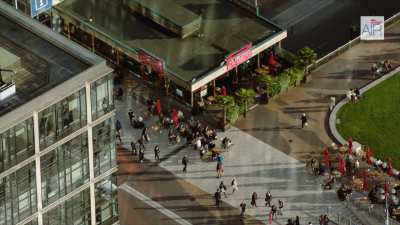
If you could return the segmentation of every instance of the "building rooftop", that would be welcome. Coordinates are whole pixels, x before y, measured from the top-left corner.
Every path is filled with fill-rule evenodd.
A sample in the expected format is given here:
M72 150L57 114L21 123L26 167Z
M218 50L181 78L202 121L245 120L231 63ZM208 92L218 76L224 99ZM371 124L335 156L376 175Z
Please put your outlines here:
M281 31L279 28L235 5L226 0L172 0L172 1L197 15L202 15L202 22L199 35L195 34L183 39L148 19L131 11L121 0L96 0L88 1L66 0L55 7L60 11L79 21L81 25L110 38L117 43L123 43L123 47L133 51L142 48L165 61L168 70L184 81L190 81L194 78L202 75L219 66L228 54L239 49L249 42L256 44L268 38L277 32ZM93 22L89 23L89 18L93 18Z
M47 104L57 99L66 97L72 90L76 90L84 85L87 80L96 79L97 74L82 76L101 64L103 70L106 66L104 60L60 35L55 33L38 22L26 16L12 8L5 3L0 1L0 47L2 55L10 55L14 57L19 58L12 68L16 73L13 75L3 73L4 80L7 81L13 80L16 85L16 94L1 101L0 104L1 127L18 113L22 116L28 110L30 114L34 110L41 110Z

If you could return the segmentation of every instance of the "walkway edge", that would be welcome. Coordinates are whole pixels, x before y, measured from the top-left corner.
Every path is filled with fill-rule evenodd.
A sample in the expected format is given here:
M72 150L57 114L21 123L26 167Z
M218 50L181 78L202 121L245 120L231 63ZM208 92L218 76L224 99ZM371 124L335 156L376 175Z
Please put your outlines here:
M334 109L331 112L329 116L329 129L331 133L336 140L338 142L343 145L347 142L346 141L341 135L338 131L336 127L337 114L342 107L349 102L349 99L345 97L339 103L335 105ZM398 67L392 71L384 75L380 78L368 84L360 89L360 93L362 94L381 83L382 82L390 78L395 75L395 74L400 73L400 66Z
M125 183L121 185L120 184L119 189L126 191L129 194L135 197L157 210L177 223L181 225L192 225L192 224L175 213L159 204L159 203L154 201L150 198L146 196L132 187L130 186L126 183Z

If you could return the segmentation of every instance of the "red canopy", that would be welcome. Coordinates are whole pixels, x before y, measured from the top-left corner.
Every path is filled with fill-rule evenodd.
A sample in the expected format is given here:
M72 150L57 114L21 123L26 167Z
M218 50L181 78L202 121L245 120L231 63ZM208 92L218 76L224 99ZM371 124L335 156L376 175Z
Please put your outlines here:
M352 154L353 142L352 138L349 138L347 143L348 145L348 153L351 154Z

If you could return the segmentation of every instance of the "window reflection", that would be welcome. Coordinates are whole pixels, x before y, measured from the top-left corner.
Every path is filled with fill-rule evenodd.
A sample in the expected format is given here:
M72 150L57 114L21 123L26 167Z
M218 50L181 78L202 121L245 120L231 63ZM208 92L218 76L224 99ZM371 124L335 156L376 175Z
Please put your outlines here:
M87 139L86 133L79 136L41 157L42 186L43 204L45 206L64 196L83 184L88 180L89 176L88 160Z
M115 132L114 119L110 118L93 128L93 136L94 158L94 167L95 177L105 172L110 169L116 165L115 138Z
M91 84L91 96L92 112L92 116L93 120L94 120L103 115L113 110L114 109L113 90L113 73L102 78Z
M39 117L40 142L41 150L49 146L64 137L68 135L77 130L86 124L86 101L85 92L86 91L82 90L77 93L73 94L59 102L40 112Z
M0 180L0 218L1 224L9 225L16 224L22 220L28 217L32 214L36 212L36 193L35 170L35 166L33 162L4 178Z
M97 183L95 187L96 211L96 220L97 224L103 225L107 224L112 224L118 220L118 210L117 195L116 176L111 176Z
M19 163L28 158L34 154L33 127L33 122L32 118L31 118L24 121L12 128L0 134L0 173Z

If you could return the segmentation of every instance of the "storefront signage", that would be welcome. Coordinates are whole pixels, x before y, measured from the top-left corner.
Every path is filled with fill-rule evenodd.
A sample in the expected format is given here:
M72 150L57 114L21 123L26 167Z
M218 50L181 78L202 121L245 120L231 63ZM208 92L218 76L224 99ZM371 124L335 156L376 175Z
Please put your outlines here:
M31 10L31 17L35 17L40 14L50 9L51 9L52 5L52 0L30 0Z
M139 50L138 54L139 62L145 65L149 65L153 71L154 71L161 75L164 74L164 62L163 60L156 57L143 50Z
M226 62L227 69L228 71L236 67L242 63L246 61L252 57L252 52L251 47L252 49L252 44L250 43L248 44L247 44L243 47L237 51L227 56L225 60Z
M360 34L361 40L384 40L384 17L382 16L361 16Z

